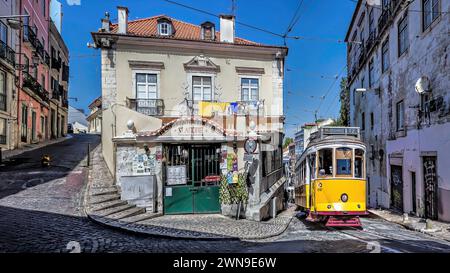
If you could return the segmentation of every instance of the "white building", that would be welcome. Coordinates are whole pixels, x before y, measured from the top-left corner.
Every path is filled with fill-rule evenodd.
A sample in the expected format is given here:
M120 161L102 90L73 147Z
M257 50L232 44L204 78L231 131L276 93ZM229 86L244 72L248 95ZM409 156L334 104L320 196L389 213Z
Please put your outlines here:
M221 15L220 20L220 33L214 23L208 21L196 26L164 15L128 21L128 8L118 7L118 24L111 24L108 14L102 21L102 28L92 34L96 47L102 51L102 150L107 165L114 175L116 184L121 189L122 199L150 210L169 214L192 213L220 213L234 215L233 208L226 205L226 191L237 182L246 169L250 172L248 180L248 204L241 210L247 219L261 220L275 214L282 206L284 178L282 170L283 104L284 59L287 53L287 47L264 45L235 36L235 16Z
M347 59L348 63L348 83L350 91L350 125L361 127L362 137L368 148L367 175L369 206L390 208L428 218L450 221L450 79L449 74L450 18L449 14L450 0L382 1L382 6L368 6L365 0L359 0L345 39L348 43ZM366 92L358 92L356 88L361 88ZM416 84L421 77L421 83ZM418 86L420 92L415 92Z

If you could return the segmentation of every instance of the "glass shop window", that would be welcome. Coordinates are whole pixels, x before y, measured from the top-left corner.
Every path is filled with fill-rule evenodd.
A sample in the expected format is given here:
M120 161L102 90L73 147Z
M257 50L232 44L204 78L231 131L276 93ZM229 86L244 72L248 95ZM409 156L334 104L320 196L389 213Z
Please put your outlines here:
M364 178L364 151L360 149L356 149L355 152L355 178Z
M333 176L333 149L322 149L320 150L319 151L319 172L318 177L326 177Z
M348 148L337 148L336 151L336 164L337 168L336 175L340 177L352 177L352 157L353 157L352 153L352 149Z

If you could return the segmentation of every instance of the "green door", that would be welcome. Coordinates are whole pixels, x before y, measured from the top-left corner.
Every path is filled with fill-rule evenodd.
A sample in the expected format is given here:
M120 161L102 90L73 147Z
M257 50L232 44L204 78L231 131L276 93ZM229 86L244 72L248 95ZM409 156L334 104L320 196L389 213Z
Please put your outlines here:
M218 148L220 148L220 144L204 145L197 145L179 144L177 145L168 145L164 147L164 154L167 166L186 165L186 171L187 183L184 185L165 185L164 204L164 214L181 214L204 213L220 213L219 192L219 182L207 182L204 178L220 174ZM164 176L164 179L168 178Z
M202 187L196 187L196 191L194 193L194 213L216 213L220 212L219 195L219 186L204 186Z

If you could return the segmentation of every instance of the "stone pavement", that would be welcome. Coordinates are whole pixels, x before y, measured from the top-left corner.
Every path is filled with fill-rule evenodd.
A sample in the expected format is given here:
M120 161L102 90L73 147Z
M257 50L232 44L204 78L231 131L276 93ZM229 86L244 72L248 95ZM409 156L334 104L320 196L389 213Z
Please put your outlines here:
M63 137L46 141L34 144L28 144L22 147L17 149L11 150L2 151L2 157L3 160L8 159L12 157L17 156L23 153L35 150L43 147L61 142L71 138L73 137L70 135L65 136L67 137Z
M419 217L408 215L407 219L404 219L404 215L390 210L376 209L370 209L369 212L377 216L386 220L403 226L408 229L415 231L421 232L450 242L450 223L446 223L437 221L427 220ZM427 226L427 221L429 222L428 227Z
M89 174L89 179L85 201L85 211L89 218L104 225L136 233L173 238L216 240L227 239L237 239L254 240L263 239L279 235L285 231L292 219L295 213L294 206L278 215L276 218L262 222L258 222L242 219L237 221L233 219L219 214L187 215L163 215L160 213L151 213L121 200L118 190L113 184L113 178L106 165L101 154L101 147L97 147L93 152L92 167Z

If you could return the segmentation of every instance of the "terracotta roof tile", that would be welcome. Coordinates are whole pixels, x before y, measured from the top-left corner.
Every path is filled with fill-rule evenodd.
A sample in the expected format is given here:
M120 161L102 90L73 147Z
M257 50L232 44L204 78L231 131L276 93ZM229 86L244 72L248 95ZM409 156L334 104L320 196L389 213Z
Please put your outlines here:
M130 21L128 23L128 34L133 35L147 37L154 37L170 39L191 40L201 40L201 28L200 26L177 20L164 15L158 15L158 16ZM172 23L175 31L174 35L170 36L164 36L158 35L157 30L157 20L160 18L168 18ZM261 45L261 44L251 41L237 37L235 37L235 44L250 45ZM118 25L117 23L111 25L111 33L117 33ZM216 31L216 38L214 42L220 42L220 32Z

